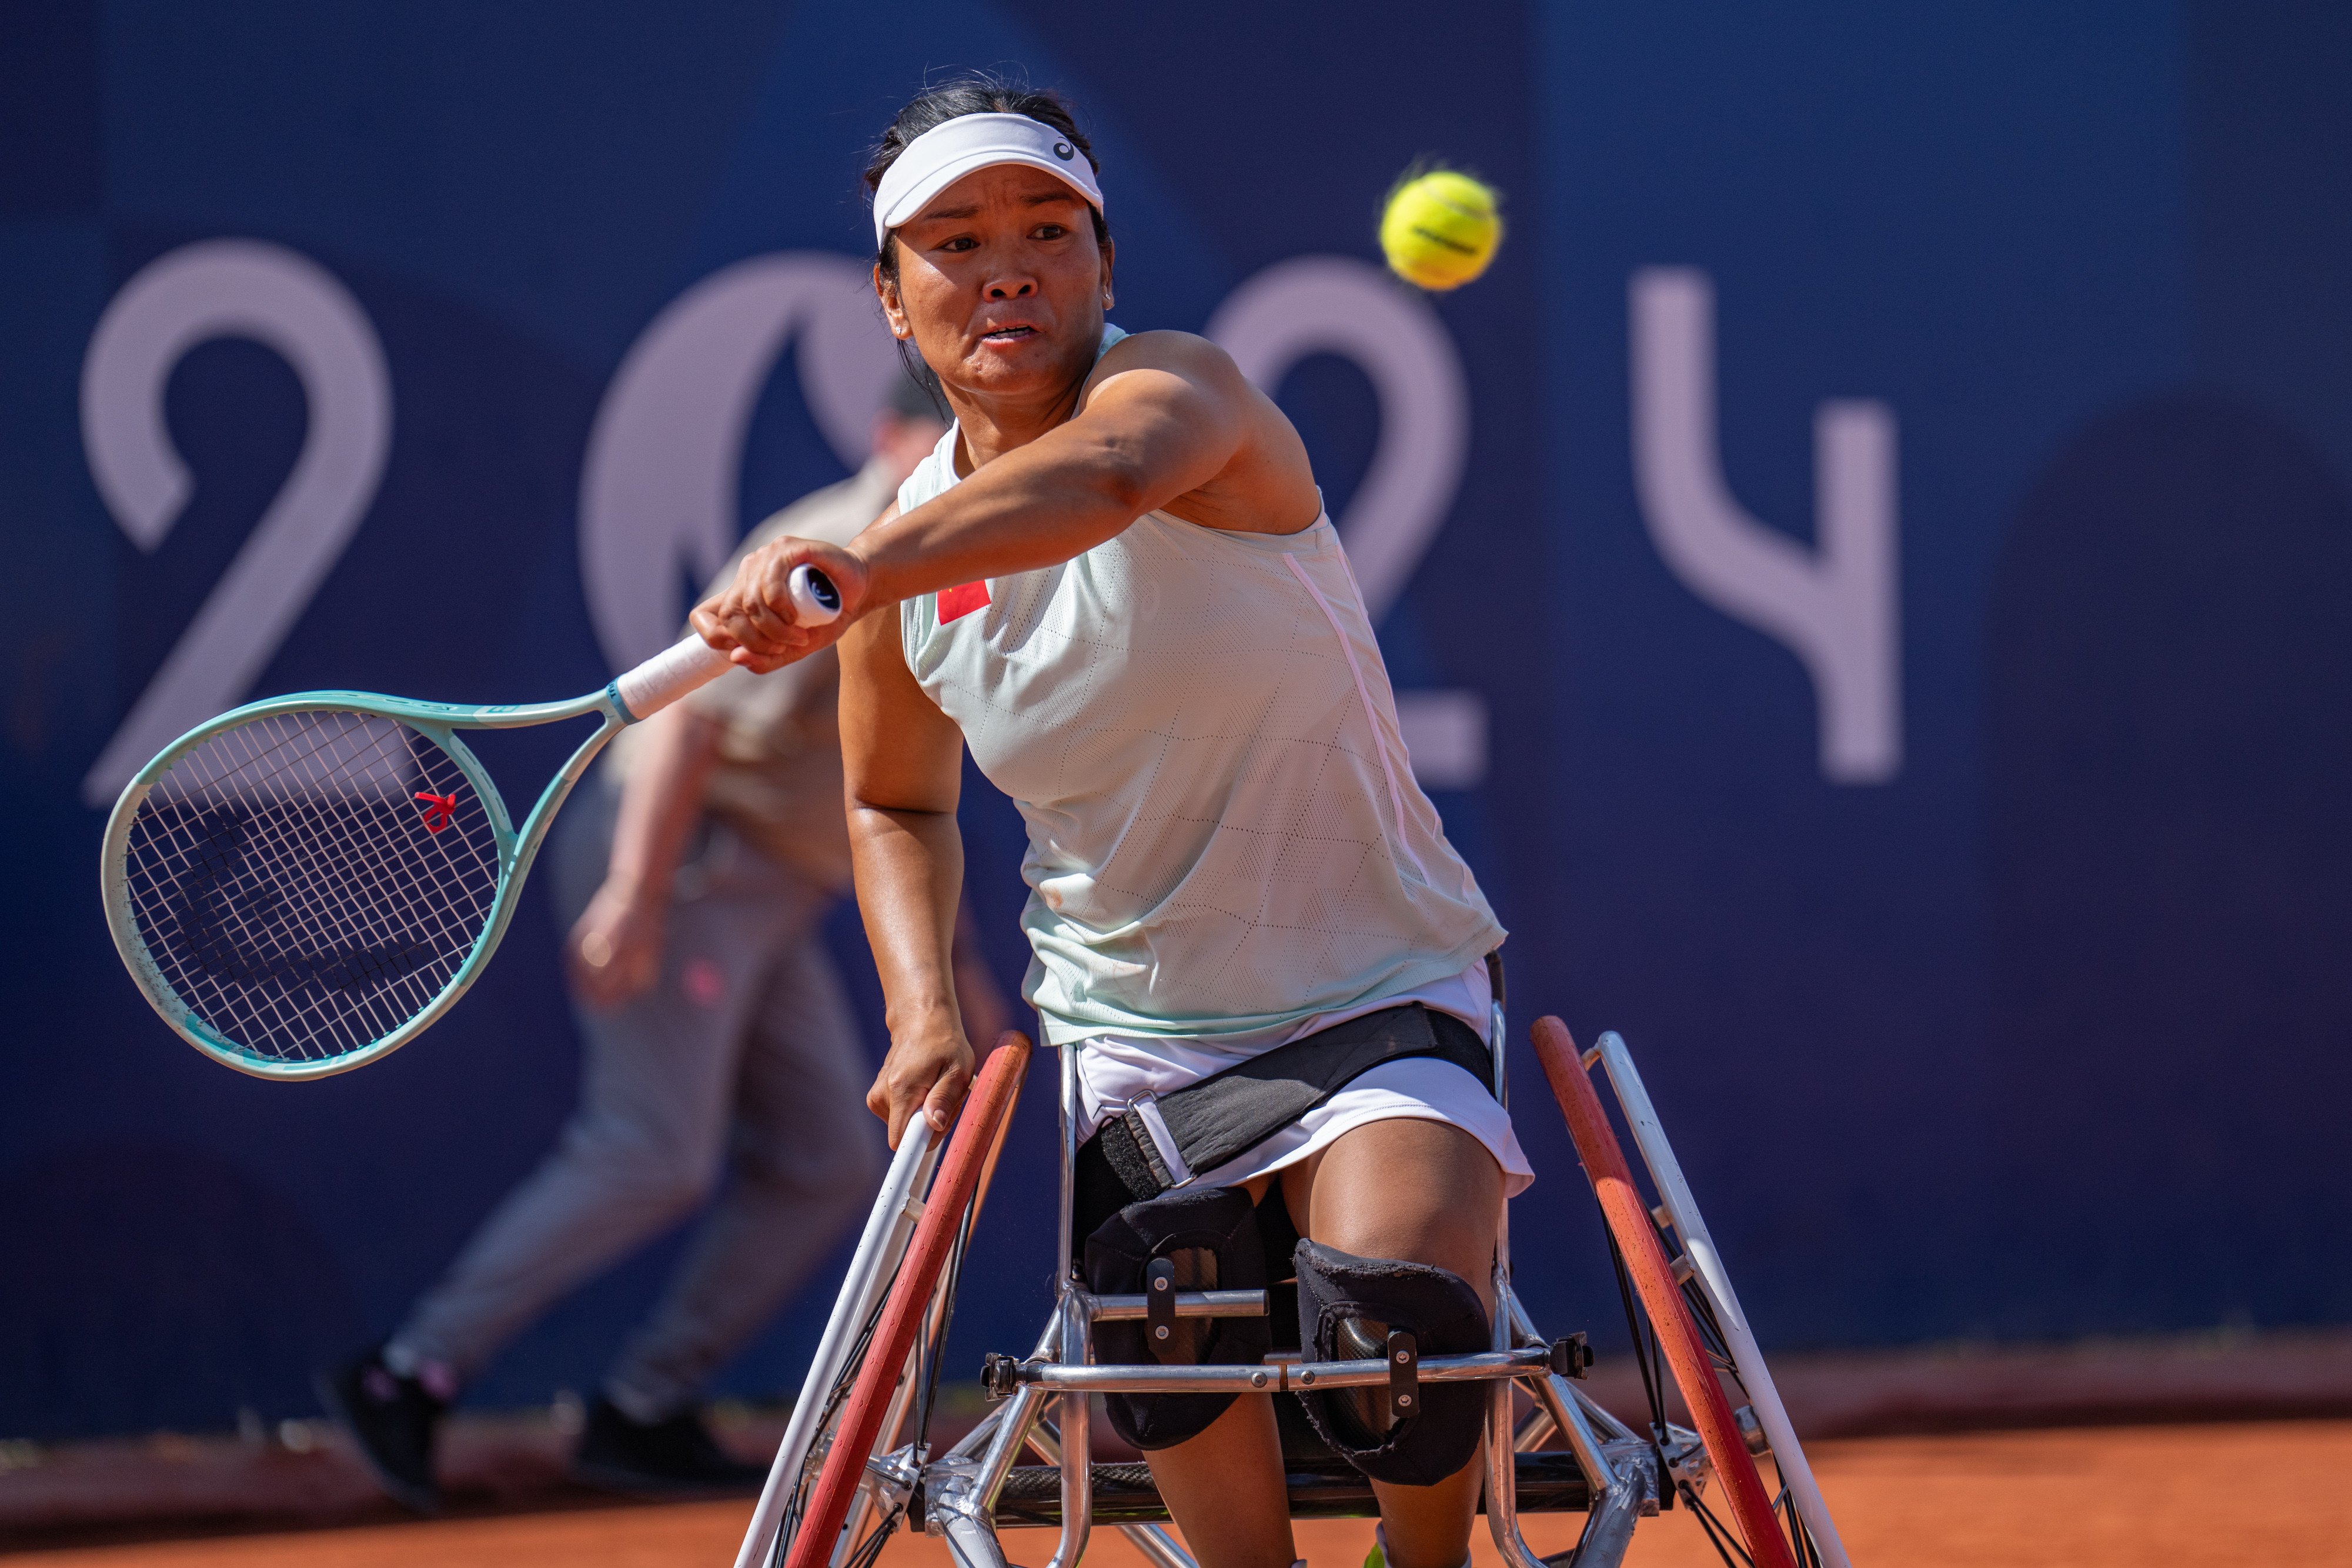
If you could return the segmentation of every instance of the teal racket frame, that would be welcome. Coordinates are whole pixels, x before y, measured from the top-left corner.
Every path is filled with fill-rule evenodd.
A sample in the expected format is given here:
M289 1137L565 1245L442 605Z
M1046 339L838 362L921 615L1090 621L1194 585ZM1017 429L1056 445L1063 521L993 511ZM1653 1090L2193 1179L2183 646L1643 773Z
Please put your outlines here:
M349 1071L396 1051L445 1016L480 975L509 927L521 886L556 813L601 749L620 730L653 715L730 669L730 657L690 634L589 695L537 705L451 705L348 690L314 691L264 699L221 715L186 732L132 777L110 811L101 847L101 895L111 937L127 968L160 1017L184 1040L217 1061L253 1076L279 1081L316 1079ZM214 737L259 718L298 713L356 714L398 721L424 736L449 758L486 807L497 855L496 887L483 929L448 980L425 1006L372 1042L323 1057L291 1061L249 1049L205 1023L177 993L149 950L133 907L128 864L129 845L141 806L174 763ZM602 720L545 787L518 831L495 783L458 732L530 727L593 716ZM834 582L804 562L788 575L787 592L794 622L812 627L838 621L845 606Z
M558 810L604 745L641 716L631 712L617 679L597 693L564 701L522 706L465 706L411 700L357 691L317 691L274 697L241 706L194 727L152 760L127 784L109 816L101 854L101 892L110 935L126 967L160 1017L183 1039L216 1061L256 1077L294 1082L336 1075L375 1061L417 1037L455 1006L487 966L509 926L525 878ZM492 908L480 935L455 974L420 1011L367 1046L318 1060L289 1061L255 1052L226 1038L197 1018L163 976L149 951L132 906L127 865L129 841L141 804L175 761L214 737L261 716L307 712L360 714L399 721L424 735L449 757L485 804L499 861ZM530 727L598 715L604 722L572 752L517 830L496 785L459 732Z

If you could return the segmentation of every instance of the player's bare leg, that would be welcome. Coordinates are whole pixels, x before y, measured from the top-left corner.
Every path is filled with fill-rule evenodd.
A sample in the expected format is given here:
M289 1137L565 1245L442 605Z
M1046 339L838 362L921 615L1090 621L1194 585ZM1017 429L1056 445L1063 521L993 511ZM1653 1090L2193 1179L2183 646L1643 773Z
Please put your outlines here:
M1296 1559L1279 1437L1270 1396L1243 1395L1199 1437L1148 1455L1156 1484L1201 1568L1289 1568Z
M1459 1128L1429 1120L1398 1119L1370 1124L1345 1134L1317 1156L1279 1174L1293 1218L1312 1239L1361 1257L1394 1258L1447 1268L1472 1284L1490 1314L1494 1308L1490 1270L1503 1196L1503 1174L1481 1143ZM1285 1568L1294 1558L1278 1436L1268 1398L1244 1396L1199 1437L1149 1456L1156 1482L1202 1568ZM1460 1568L1483 1479L1479 1456L1461 1470L1434 1487L1408 1487L1375 1481L1391 1568ZM1270 1177L1247 1186L1258 1196Z
M1280 1174L1292 1215L1310 1239L1360 1257L1394 1259L1444 1267L1471 1284L1491 1318L1494 1309L1491 1270L1504 1196L1504 1175L1482 1143L1460 1128L1433 1120L1394 1119L1368 1124L1343 1134L1314 1159ZM1380 1503L1390 1568L1461 1568L1482 1484L1483 1448L1461 1471L1433 1486L1415 1487L1372 1481Z

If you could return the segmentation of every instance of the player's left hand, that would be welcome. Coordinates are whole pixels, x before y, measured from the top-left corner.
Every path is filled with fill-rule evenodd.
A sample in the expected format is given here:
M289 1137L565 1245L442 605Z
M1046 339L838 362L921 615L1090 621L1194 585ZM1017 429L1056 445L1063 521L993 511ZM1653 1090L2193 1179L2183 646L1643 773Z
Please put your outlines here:
M690 623L709 646L730 654L732 663L763 674L831 645L856 619L865 605L869 577L865 562L846 549L820 540L785 537L751 552L740 561L734 579L722 592L692 611ZM786 583L793 569L804 563L825 574L842 598L842 612L836 620L824 625L802 625L796 620Z
M888 1145L896 1150L908 1124L919 1115L938 1136L945 1134L974 1079L975 1054L958 1019L942 1009L910 1025L892 1029L892 1040L880 1071L866 1097L867 1108L886 1122Z

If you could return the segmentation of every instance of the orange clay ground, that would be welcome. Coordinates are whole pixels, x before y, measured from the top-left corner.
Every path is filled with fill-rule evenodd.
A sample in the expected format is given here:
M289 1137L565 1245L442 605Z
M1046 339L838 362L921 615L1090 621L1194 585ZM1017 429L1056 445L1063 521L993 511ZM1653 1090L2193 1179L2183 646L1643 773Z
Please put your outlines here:
M1834 1441L1816 1446L1816 1465L1854 1562L1863 1568L2125 1568L2161 1563L2170 1568L2251 1564L2352 1565L2352 1422L2309 1421L2083 1429ZM31 1552L9 1558L9 1568L729 1568L749 1506L733 1502L593 1510ZM1687 1515L1643 1521L1628 1561L1635 1568L1679 1568L1716 1562ZM1370 1541L1369 1522L1328 1521L1300 1525L1297 1544L1315 1568L1356 1568ZM883 1556L883 1568L946 1568L950 1558L938 1541L899 1537ZM1142 1560L1114 1531L1097 1531L1087 1558L1100 1568L1142 1568ZM1548 1516L1529 1520L1529 1541L1542 1553L1571 1544L1580 1517ZM1049 1535L1023 1531L1004 1537L1015 1562L1040 1563L1052 1552ZM1476 1568L1496 1568L1497 1558L1482 1532L1475 1541Z

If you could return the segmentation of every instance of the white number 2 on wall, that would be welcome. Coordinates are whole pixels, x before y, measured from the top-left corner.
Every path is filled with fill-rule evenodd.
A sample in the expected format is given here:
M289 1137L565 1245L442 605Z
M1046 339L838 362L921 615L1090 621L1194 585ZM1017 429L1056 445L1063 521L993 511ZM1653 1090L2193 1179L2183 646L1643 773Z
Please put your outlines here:
M280 354L296 371L309 407L305 443L284 485L84 779L83 797L92 806L106 806L146 760L189 728L241 700L355 532L376 493L391 440L392 388L380 342L362 308L335 278L306 257L276 245L218 238L184 246L142 268L110 303L94 333L82 366L81 423L87 458L100 494L123 531L145 552L160 546L185 507L193 484L166 428L164 392L173 369L193 347L221 337L250 338Z

